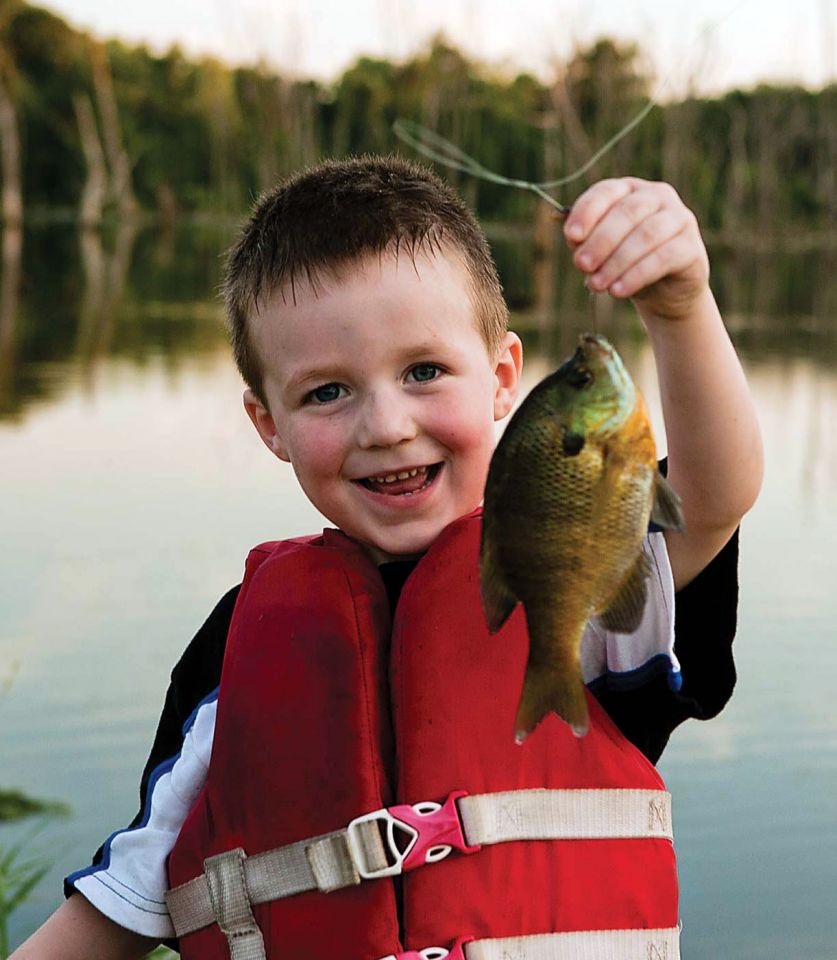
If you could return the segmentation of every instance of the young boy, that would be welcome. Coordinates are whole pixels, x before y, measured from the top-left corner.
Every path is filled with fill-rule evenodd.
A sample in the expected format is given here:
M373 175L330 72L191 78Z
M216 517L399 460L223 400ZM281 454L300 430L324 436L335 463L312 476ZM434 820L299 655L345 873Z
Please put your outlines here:
M269 450L291 464L308 498L338 528L318 538L265 546L252 552L243 585L222 599L177 665L141 790L142 808L129 829L111 836L90 867L67 878L68 901L16 952L13 960L139 958L177 928L184 957L413 957L423 957L564 956L677 955L676 885L661 782L652 767L679 721L716 714L731 693L736 593L736 527L757 496L763 470L760 438L745 380L708 286L708 261L695 219L669 186L628 178L599 182L575 201L563 231L590 289L633 300L648 330L657 363L668 442L668 478L682 498L686 534L649 534L647 549L655 565L644 623L629 640L590 628L587 681L614 721L594 702L590 734L578 741L558 718L548 717L522 747L513 745L513 718L526 652L525 623L519 610L495 638L486 633L475 584L480 507L496 422L510 412L517 396L522 358L484 237L455 193L426 170L391 157L327 162L292 179L261 201L227 263L226 300L235 356L246 383L244 407ZM592 790L620 805L631 791L650 804L627 834L586 809ZM400 878L398 842L380 842L380 824L417 843L426 865ZM468 802L482 798L503 834L478 826ZM260 852L273 850L272 879L254 873ZM551 806L534 828L529 800L547 798ZM559 806L570 793L584 807L577 817ZM682 690L666 682L680 659ZM443 809L402 806L446 799Z

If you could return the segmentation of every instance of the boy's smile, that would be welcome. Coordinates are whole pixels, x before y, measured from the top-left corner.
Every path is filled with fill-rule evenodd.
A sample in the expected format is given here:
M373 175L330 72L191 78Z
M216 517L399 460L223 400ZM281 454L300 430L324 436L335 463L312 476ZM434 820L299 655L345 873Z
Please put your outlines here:
M417 254L414 262L388 253L346 265L337 278L327 277L316 285L295 284L295 301L278 293L252 321L252 337L264 368L264 390L269 410L248 389L244 403L263 440L278 457L290 461L308 498L332 523L367 547L377 561L423 553L448 523L479 506L494 445L494 421L509 413L517 392L521 355L519 338L508 332L493 359L476 325L466 272L452 256Z

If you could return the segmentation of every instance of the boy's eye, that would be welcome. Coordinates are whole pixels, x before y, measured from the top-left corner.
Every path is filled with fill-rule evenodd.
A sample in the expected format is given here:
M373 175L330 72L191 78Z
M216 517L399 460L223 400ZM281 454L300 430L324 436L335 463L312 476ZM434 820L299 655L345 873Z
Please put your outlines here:
M340 397L342 388L338 383L328 383L317 387L307 395L306 400L322 404L333 402Z
M415 365L410 371L410 376L417 382L427 382L436 378L440 374L440 369L436 364L425 364Z

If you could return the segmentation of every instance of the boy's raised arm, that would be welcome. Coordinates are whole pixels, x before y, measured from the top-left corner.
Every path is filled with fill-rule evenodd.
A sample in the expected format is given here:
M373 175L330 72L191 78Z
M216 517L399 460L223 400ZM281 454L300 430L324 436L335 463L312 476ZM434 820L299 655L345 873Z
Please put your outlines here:
M763 475L763 453L759 429L746 380L709 286L708 259L696 219L669 185L629 177L597 183L576 200L564 227L577 267L586 273L589 288L621 298L632 298L649 332L657 366L668 445L668 477L681 498L687 528L684 534L666 534L676 589L691 581L722 548L758 495Z
M62 904L48 920L12 954L9 960L94 960L141 960L159 944L157 940L139 935L116 924L97 910L81 894L76 894Z
M744 376L722 322L715 300L707 287L705 296L698 301L688 321L681 324L651 323L646 319L656 358L669 451L669 479L682 498L687 527L685 534L666 533L666 540L677 589L692 580L723 547L757 497L763 477L763 450L752 402Z

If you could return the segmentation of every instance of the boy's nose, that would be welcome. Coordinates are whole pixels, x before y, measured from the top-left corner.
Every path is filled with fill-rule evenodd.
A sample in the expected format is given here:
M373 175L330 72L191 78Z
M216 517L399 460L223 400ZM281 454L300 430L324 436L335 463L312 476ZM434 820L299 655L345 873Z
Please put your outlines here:
M368 396L364 405L358 431L358 442L363 448L386 447L393 446L416 437L416 424L410 412L408 404L400 397L382 393Z

